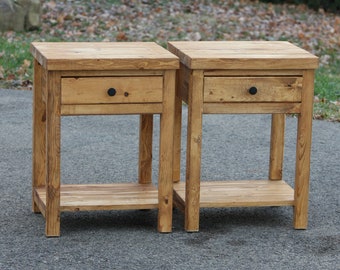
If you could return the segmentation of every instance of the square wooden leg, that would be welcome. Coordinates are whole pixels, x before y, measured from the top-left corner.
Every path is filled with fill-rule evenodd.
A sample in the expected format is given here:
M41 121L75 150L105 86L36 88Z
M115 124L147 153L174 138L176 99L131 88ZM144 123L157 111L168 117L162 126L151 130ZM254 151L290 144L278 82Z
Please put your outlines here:
M295 178L294 199L295 203L294 208L294 229L306 229L308 222L308 210L309 188L310 166L311 141L312 131L313 98L314 84L314 70L308 70L303 73L304 78L303 83L302 95L301 112L298 119L297 144L296 147L296 167Z
M283 157L284 153L284 145L285 123L285 114L272 114L271 131L270 153L269 172L269 180L282 180Z
M173 144L174 108L174 104L175 74L175 70L166 70L164 76L163 103L163 110L160 119L160 140L159 163L158 195L159 208L158 211L158 232L172 232L172 220L173 198L173 170L172 166L173 162Z
M139 147L139 175L138 180L140 184L148 184L152 182L152 147L153 125L153 114L141 114L140 117L140 124Z
M185 227L186 231L194 232L199 230L199 221L200 199L200 184L201 156L202 134L202 124L203 102L203 71L195 70L190 78L189 87L188 122L187 147L186 170L186 187L185 210Z
M47 136L46 147L47 172L46 181L46 208L45 215L46 223L45 230L46 236L60 236L60 81L61 75L57 72L49 72L47 79L47 86L48 84L47 93L48 93L46 110L47 112L47 131L46 138Z
M35 188L44 186L46 177L46 108L45 97L44 95L46 92L44 88L46 87L43 82L43 70L40 64L35 60L34 65L34 74L33 107L33 119L32 154L32 208L33 212L37 213L41 212L36 201L35 203L34 197Z

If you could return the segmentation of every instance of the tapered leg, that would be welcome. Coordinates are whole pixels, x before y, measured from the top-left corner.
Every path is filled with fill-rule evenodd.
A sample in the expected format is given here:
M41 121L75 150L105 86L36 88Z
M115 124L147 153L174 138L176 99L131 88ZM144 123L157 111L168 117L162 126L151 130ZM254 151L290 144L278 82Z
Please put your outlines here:
M47 166L46 189L46 211L45 215L46 223L45 231L47 236L60 236L60 82L60 74L57 72L49 72L47 79L48 83L47 96L47 139L46 143L47 153Z
M269 172L269 180L282 180L283 155L284 153L284 144L285 122L285 114L272 114L271 131L270 155Z
M45 95L46 91L43 78L44 73L41 65L35 60L34 65L34 79L33 102L33 122L32 151L33 156L32 157L32 208L33 212L37 213L41 212L36 201L35 194L35 188L44 186L46 177L46 110Z
M296 151L295 189L294 199L295 203L294 208L294 225L295 229L306 229L308 221L308 208L309 188L310 166L311 139L312 133L312 117L313 109L314 87L314 70L308 70L303 73L304 78L303 81L302 97L301 110L298 120L297 142Z
M202 141L202 124L203 102L203 71L199 70L195 70L190 77L189 85L188 114L187 148L186 167L186 187L185 210L185 227L186 231L194 232L199 230L200 192L201 149Z
M174 110L175 88L175 70L166 70L164 76L163 103L163 110L160 119L160 141L159 164L158 194L159 203L158 224L158 232L172 232L172 219L173 197L173 170L172 166L173 162L173 144Z
M140 125L139 148L139 177L138 179L140 184L148 184L152 182L152 146L153 124L153 114L142 114L140 117Z

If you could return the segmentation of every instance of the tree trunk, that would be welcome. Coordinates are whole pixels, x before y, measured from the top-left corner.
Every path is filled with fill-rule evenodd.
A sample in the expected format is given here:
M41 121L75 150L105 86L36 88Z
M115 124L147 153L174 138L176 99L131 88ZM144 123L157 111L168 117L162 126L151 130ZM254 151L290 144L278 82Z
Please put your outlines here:
M41 4L40 0L0 0L0 31L6 31L10 30L17 31L24 31L36 29L40 27L41 23Z

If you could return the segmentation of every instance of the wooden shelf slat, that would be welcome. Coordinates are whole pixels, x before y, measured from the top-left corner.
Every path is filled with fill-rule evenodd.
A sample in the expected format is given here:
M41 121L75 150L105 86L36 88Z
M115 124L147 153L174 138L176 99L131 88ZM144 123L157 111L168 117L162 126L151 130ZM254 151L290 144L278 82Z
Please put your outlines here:
M158 188L150 184L124 183L118 184L97 184L75 185L61 185L60 196L61 196L60 203L60 211L79 211L102 210L117 210L140 209L149 209L158 208ZM46 191L45 187L36 188L36 193L39 200L46 206Z
M200 184L200 207L243 207L266 206L290 206L294 205L294 190L283 180L278 181L260 180L241 180L237 181L202 181ZM174 183L175 196L174 197L176 205L182 208L185 201L185 182Z

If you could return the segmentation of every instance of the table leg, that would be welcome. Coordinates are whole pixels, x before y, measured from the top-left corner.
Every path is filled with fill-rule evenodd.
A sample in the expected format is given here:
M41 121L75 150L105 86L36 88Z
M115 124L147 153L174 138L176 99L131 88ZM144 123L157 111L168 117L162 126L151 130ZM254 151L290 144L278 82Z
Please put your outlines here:
M185 227L186 231L194 232L199 230L200 192L201 149L202 141L202 124L203 102L203 71L199 70L193 70L189 82L188 117L187 146L186 169L186 187L185 210Z
M59 72L49 72L47 78L47 108L46 106L47 114L47 139L46 143L47 155L46 160L47 158L46 197L46 214L45 212L46 225L45 230L46 236L60 236L60 88L61 81Z
M174 137L173 158L173 182L179 182L180 180L181 168L181 138L182 116L182 99L180 93L180 72L177 72L176 77L177 75L176 84L175 106L175 110L174 133Z
M298 117L297 146L296 144L296 163L294 197L295 204L294 207L294 225L295 229L306 229L308 221L308 208L309 188L310 166L311 139L312 133L313 97L314 99L314 70L306 70L303 74L302 100L301 105L301 111Z
M44 186L46 177L46 105L45 101L46 85L44 85L43 77L44 73L41 65L35 60L34 63L34 79L33 102L33 122L32 151L32 158L32 210L36 213L40 213L40 210L36 201L35 200L35 188Z
M153 114L141 114L140 117L140 125L139 148L139 175L138 179L140 184L148 184L152 182L152 147L153 125Z
M159 207L158 211L158 232L172 232L172 219L173 197L173 170L172 166L173 162L173 144L174 110L175 88L175 70L166 70L164 74L163 101L163 109L160 118L160 134L159 167L158 192Z
M285 122L285 114L272 114L271 131L270 155L269 172L269 180L282 180L283 155L284 153L284 144Z

